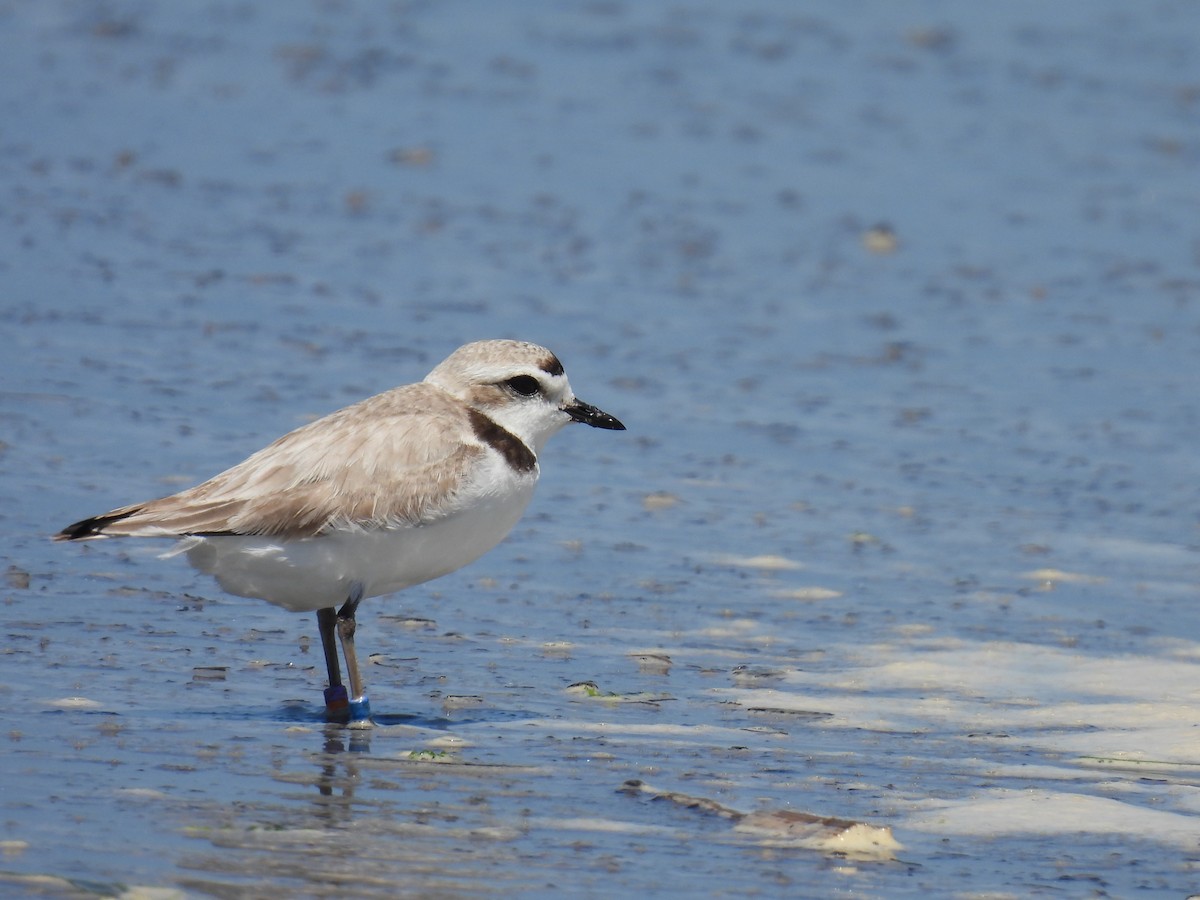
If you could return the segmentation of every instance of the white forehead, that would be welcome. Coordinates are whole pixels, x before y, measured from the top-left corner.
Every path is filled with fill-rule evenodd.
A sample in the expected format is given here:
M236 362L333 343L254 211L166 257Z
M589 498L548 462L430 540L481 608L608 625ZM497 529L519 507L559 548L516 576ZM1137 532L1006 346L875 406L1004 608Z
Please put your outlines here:
M507 340L489 340L470 343L461 347L444 360L426 377L426 381L448 388L460 388L471 384L492 383L523 373L531 374L543 381L563 377L563 367L555 355L547 348L531 343Z

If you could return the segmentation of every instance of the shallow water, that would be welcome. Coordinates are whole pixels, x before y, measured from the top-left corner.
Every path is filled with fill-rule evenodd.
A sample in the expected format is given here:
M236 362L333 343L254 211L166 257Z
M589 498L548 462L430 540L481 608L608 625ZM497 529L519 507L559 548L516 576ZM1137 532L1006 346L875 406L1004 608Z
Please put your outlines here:
M1198 476L1200 12L1188 5L758 3L224 4L17 2L0 6L0 316L8 350L0 360L3 754L0 883L13 896L555 896L1183 896L1200 890ZM222 593L155 544L52 545L46 537L72 520L205 479L302 421L424 373L459 343L486 336L545 342L564 359L577 393L627 423L624 435L571 428L548 446L538 496L508 542L460 574L364 606L359 638L378 724L368 732L323 724L314 621ZM844 858L622 786L631 779L742 811L797 810L890 827L903 848L894 860Z

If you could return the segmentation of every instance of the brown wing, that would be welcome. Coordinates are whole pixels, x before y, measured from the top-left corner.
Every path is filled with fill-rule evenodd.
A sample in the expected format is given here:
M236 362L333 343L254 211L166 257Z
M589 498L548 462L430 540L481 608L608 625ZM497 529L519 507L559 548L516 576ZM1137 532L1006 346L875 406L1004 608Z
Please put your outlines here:
M110 536L253 534L299 537L314 536L336 526L380 527L386 524L413 524L438 518L453 507L456 490L472 461L482 452L460 405L437 387L421 383L380 394L297 429L232 468L199 485L169 497L125 507L70 525L55 538L73 540Z

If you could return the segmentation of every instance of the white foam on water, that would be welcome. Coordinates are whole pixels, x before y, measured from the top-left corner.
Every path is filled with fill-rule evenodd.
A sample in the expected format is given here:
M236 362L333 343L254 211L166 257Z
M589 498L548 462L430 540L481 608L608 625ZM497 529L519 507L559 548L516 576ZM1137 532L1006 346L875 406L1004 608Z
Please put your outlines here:
M1200 788L1190 783L1200 775L1200 665L1193 661L1199 649L1195 643L1177 638L1146 640L1143 651L1113 656L1023 642L918 638L914 640L827 649L830 656L847 658L847 665L820 672L792 670L783 677L783 688L720 691L746 707L827 712L829 717L812 720L807 727L913 733L947 742L946 773L973 773L988 784L954 798L894 797L902 817L893 823L899 836L907 829L946 835L1136 834L1179 846L1195 846L1199 836ZM1029 767L998 761L1016 747L1038 751Z

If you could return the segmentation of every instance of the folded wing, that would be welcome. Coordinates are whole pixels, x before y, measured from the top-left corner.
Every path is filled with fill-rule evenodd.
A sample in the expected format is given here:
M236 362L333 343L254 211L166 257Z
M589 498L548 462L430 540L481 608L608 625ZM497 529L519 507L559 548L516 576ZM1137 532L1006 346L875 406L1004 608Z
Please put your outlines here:
M457 495L472 461L482 452L461 407L440 389L422 382L382 393L291 432L236 466L199 485L169 497L124 507L72 524L55 537L59 540L79 540L112 536L265 535L295 538L316 536L333 528L375 528L418 524L438 519L455 509Z

